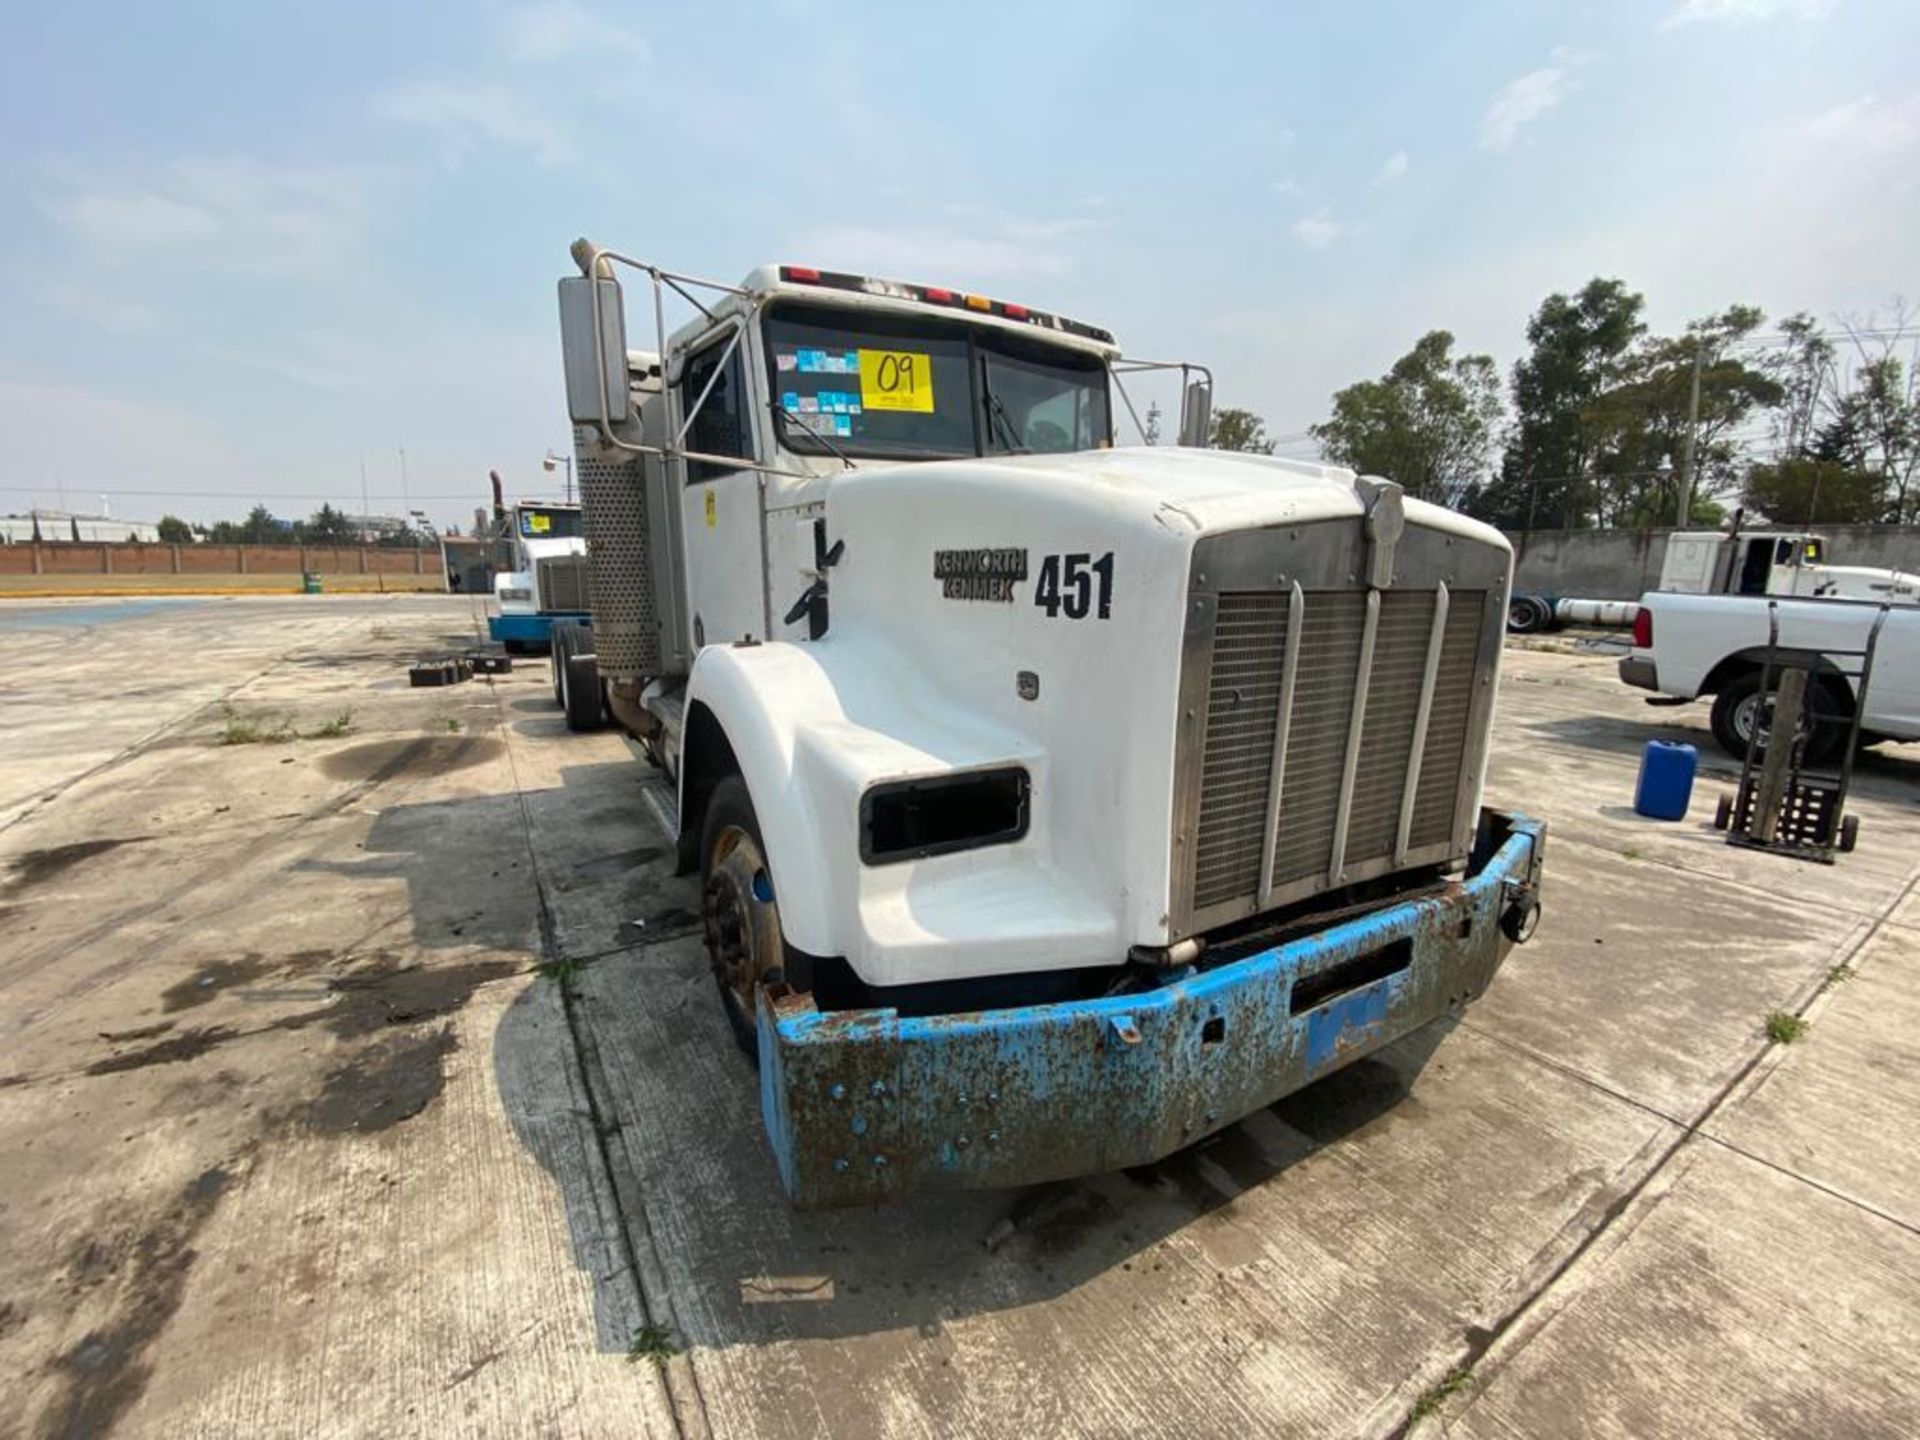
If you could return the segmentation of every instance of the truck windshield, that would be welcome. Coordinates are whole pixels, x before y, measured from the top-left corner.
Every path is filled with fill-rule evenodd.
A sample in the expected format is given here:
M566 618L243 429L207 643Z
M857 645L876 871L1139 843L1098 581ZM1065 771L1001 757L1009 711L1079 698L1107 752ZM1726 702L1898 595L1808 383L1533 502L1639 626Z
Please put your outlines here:
M1110 441L1105 365L1097 358L960 322L787 305L770 312L764 327L781 444L799 453L838 453L883 458L941 458L996 453L1085 449Z
M536 539L571 538L582 535L581 513L577 508L557 507L520 507L517 511L517 522L519 533L523 538Z

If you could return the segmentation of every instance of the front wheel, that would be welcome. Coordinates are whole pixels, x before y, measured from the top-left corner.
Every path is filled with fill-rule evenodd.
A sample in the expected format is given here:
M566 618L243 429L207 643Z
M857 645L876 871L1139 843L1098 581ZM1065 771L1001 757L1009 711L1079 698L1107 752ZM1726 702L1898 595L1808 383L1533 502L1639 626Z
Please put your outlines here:
M736 774L721 781L710 796L702 829L701 864L704 929L709 960L735 1040L757 1065L756 1010L759 986L782 980L784 951L778 909L758 823L744 780Z

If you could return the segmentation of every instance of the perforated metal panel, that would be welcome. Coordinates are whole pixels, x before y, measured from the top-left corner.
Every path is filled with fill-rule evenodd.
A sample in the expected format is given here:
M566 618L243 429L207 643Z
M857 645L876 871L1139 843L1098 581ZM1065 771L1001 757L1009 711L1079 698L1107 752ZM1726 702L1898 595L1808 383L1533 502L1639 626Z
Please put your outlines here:
M655 598L651 540L644 469L640 458L610 460L599 453L590 430L576 430L576 466L583 506L595 651L600 672L611 679L642 679L663 673L661 635Z
M1173 929L1186 934L1397 869L1460 861L1471 840L1471 794L1478 780L1476 738L1484 736L1499 618L1488 596L1505 586L1506 556L1492 546L1424 532L1404 546L1390 586L1380 591L1365 685L1361 675L1370 593L1359 581L1366 551L1357 526L1330 524L1221 537L1194 560L1177 768ZM1261 877L1272 827L1272 872L1264 897ZM1447 609L1435 635L1440 586L1447 586ZM1420 729L1422 691L1427 693L1425 730ZM1359 726L1353 725L1356 700L1365 705ZM1290 706L1284 682L1293 674Z
M586 611L589 607L588 561L584 555L569 555L539 559L535 564L536 597L539 608L548 611Z

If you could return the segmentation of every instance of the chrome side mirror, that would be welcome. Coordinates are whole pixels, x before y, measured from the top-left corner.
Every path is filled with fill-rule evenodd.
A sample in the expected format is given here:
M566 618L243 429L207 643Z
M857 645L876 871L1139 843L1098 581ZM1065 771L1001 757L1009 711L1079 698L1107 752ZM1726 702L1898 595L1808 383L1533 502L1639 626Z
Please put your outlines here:
M1204 448L1209 442L1211 413L1211 385L1205 380L1196 379L1189 381L1184 392L1178 443L1186 447Z
M620 284L609 276L595 280L577 276L560 279L558 287L564 374L568 409L572 423L596 427L625 424L631 414L623 300Z

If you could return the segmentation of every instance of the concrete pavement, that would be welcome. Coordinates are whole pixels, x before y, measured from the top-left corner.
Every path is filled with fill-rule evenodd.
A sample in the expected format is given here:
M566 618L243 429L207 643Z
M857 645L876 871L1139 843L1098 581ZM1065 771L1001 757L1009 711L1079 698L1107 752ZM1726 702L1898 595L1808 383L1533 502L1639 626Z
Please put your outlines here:
M671 875L667 788L612 735L567 735L539 667L438 692L407 689L404 661L474 637L470 600L293 596L90 608L0 606L10 660L0 680L0 1410L30 1434L1394 1434L1901 1434L1920 1429L1920 1248L1914 1207L1920 749L1873 756L1862 769L1862 848L1831 870L1728 849L1706 823L1717 781L1704 780L1690 821L1663 827L1629 812L1637 746L1657 734L1709 741L1703 711L1647 710L1595 655L1510 652L1490 798L1552 821L1546 920L1463 1022L1412 1038L1147 1171L1005 1193L923 1197L883 1211L796 1215L780 1202L747 1068L729 1042L696 934L693 885ZM1772 1009L1806 1011L1806 1039L1770 1047L1761 1027ZM235 723L303 738L220 745Z

